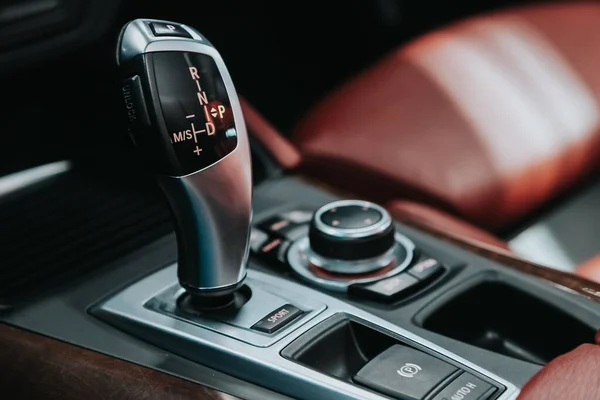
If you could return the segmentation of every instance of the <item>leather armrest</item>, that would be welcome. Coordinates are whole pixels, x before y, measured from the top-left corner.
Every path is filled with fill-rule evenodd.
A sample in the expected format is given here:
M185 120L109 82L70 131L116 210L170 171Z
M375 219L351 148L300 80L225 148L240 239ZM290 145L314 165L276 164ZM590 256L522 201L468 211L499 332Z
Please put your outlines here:
M250 134L261 143L279 164L286 169L293 169L299 164L301 159L299 151L261 114L244 98L240 98L242 109L249 134Z
M553 360L533 377L522 390L518 400L553 400L557 399L586 400L600 399L600 345L584 344L574 350Z
M600 282L600 256L596 256L577 267L576 271L575 271L577 275L585 278L592 281L596 282Z
M407 201L394 201L387 206L393 216L403 215L422 223L429 225L434 228L441 230L458 237L485 244L491 246L497 247L503 250L508 250L507 243L487 232L469 223L444 212L428 206L413 202Z

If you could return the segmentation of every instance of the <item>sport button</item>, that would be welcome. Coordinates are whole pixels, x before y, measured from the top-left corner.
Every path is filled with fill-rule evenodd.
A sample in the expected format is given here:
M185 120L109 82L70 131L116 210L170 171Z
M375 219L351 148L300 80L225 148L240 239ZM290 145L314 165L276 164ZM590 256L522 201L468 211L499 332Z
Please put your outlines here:
M428 354L403 345L394 345L379 355L362 368L354 378L355 382L387 395L397 398L415 400L421 400L434 388L445 379L455 372L457 368Z
M301 315L303 311L292 305L286 304L270 313L255 324L250 328L258 331L271 334L282 328L289 323Z

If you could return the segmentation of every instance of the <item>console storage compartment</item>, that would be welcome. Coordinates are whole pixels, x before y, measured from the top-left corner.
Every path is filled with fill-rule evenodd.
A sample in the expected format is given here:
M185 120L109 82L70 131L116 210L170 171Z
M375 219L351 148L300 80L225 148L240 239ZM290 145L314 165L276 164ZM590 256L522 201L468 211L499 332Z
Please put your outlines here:
M455 361L424 346L400 336L389 333L347 314L340 313L312 328L290 344L281 352L282 356L316 371L390 397L411 400L431 399L438 394L443 397L443 390L456 391L452 383L458 384L465 380L478 390L478 399L496 399L502 392L502 386L476 371L469 370Z
M449 297L441 300L430 312L426 312L420 323L424 328L454 339L507 356L542 365L584 343L593 343L595 328L582 321L586 311L576 305L568 303L562 304L555 299L543 298L543 294L530 290L525 290L504 280L484 279L462 288Z
M333 317L336 318L319 325L308 332L283 350L282 355L299 363L323 373L334 376L345 381L352 381L352 377L373 358L398 342L392 337L366 326L351 319Z

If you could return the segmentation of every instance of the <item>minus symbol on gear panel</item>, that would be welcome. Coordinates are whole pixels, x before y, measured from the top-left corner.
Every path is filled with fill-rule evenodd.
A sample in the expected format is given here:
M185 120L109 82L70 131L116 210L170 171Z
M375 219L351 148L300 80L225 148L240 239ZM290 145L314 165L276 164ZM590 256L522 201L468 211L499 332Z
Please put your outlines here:
M186 119L190 119L195 118L195 114L190 114L192 115L188 115L187 114Z

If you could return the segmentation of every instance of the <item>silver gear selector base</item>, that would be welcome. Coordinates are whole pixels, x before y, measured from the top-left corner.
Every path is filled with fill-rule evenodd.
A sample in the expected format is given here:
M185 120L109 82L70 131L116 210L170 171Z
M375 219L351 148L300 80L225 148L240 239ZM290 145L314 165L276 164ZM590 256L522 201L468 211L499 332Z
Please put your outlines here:
M325 305L300 294L292 292L279 292L257 280L249 278L245 281L252 293L248 302L241 308L232 312L202 313L187 312L179 304L180 299L187 294L176 282L156 294L144 304L145 308L200 327L214 331L255 346L262 347L268 347L286 335L292 330L310 320L326 309ZM263 320L267 320L273 316L277 319L277 313L289 305L302 311L294 320L276 330L273 334L265 334L263 330L256 328L257 323ZM155 276L156 281L163 282L174 274L174 267L170 267Z
M482 375L503 386L505 390L496 400L514 400L520 391L513 384L424 339L413 333L333 297L293 282L254 270L249 270L247 282L253 293L252 299L236 313L230 315L198 316L184 313L175 306L183 291L177 283L176 272L177 267L173 265L140 280L92 309L92 313L109 324L168 351L242 379L298 399L381 399L385 398L368 389L323 373L299 363L282 354L292 343L302 345L303 335L308 335L324 323L336 317L348 317L405 343L411 343L426 349L429 355L450 359L462 369ZM262 321L267 317L272 321L286 316L276 311L286 307L288 303L295 305L303 312L286 325L272 333L256 329L257 322Z

